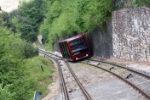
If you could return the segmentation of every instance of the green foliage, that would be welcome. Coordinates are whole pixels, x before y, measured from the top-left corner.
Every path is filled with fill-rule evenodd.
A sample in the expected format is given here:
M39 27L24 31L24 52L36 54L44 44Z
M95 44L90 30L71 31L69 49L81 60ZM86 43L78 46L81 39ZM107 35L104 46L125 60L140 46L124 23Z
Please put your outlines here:
M48 42L48 35L49 31L46 25L44 25L40 27L40 33L42 33L42 37L44 40L44 42Z
M34 24L37 24L41 22L44 16L44 10L45 2L42 0L32 0L28 2L22 2L21 7L20 5L18 12L19 10L19 14L25 18L30 21Z
M30 77L32 77L36 83L36 87L35 89L36 91L40 91L42 92L42 96L44 96L48 94L49 93L49 89L48 91L47 87L52 81L52 75L53 69L52 65L53 66L51 61L49 59L42 57L33 57L35 58L31 58L27 60L25 65L28 69L29 70L31 75ZM42 71L41 66L43 67L44 71Z
M24 39L28 41L34 42L37 38L36 38L38 33L38 29L40 24L43 20L45 12L46 12L45 8L46 2L45 4L45 0L30 0L32 1L24 2L26 1L21 2L21 4L18 9L17 11L12 11L14 12L10 13L10 19L11 19L15 29L13 30L16 32L22 34L20 35L22 39Z
M18 36L16 35L11 34L12 32L7 29L9 28L4 27L0 27L0 49L0 83L3 83L3 87L7 86L7 85L11 84L13 85L9 87L8 94L4 94L2 95L7 95L11 97L12 96L12 97L11 100L30 100L33 96L33 92L35 91L36 85L34 81L35 80L31 78L29 73L25 65L25 60L22 58L27 57L32 57L36 55L37 54L37 50L35 48L34 50L32 45L32 47L31 46L31 43L29 46L29 43L25 42L18 38ZM29 49L28 46L29 48L30 46L31 48ZM25 47L23 46L27 46L27 47ZM1 99L4 100L6 100L5 99ZM9 98L7 99L8 100L9 100ZM12 93L12 95L10 94Z
M0 14L0 26L2 27L3 26L7 27L11 29L15 28L14 27L11 21L8 13L6 12L1 11L3 12Z
M25 41L19 44L19 50L22 52L20 52L22 57L26 58L30 58L38 55L38 48L33 47L33 45L31 45L31 43Z
M1 83L0 86L0 100L12 100L12 98L15 94L16 93L11 93L9 88L11 88L9 87L13 85L9 85L9 84L5 86L4 87Z
M26 24L21 24L19 27L20 30L22 34L21 33L21 38L27 40L28 41L32 41L32 42L36 40L36 37L37 35L34 30L32 25Z
M112 0L76 0L72 1L68 0L56 0L54 1L47 1L48 7L47 5L48 12L46 13L46 17L44 20L44 24L42 24L40 28L40 32L42 35L44 40L47 42L52 46L54 42L58 36L62 36L67 34L82 33L87 33L92 32L95 28L100 27L104 30L104 25L109 18L111 17L111 13L113 9Z
M148 0L135 0L134 2L133 0L133 5L137 7L143 6L147 6L150 7L150 1Z
M11 21L14 27L13 28L13 32L19 33L20 32L19 29L19 23L17 18L15 16L14 19L13 17Z
M47 10L48 12L46 14L46 20L45 18L44 23L40 28L40 33L42 33L42 36L45 42L49 41L48 40L48 36L50 31L50 28L52 28L52 25L51 25L55 19L56 19L60 16L62 8L61 5L62 5L60 1L58 0L57 0L52 3L54 4L51 4L51 1L47 2ZM52 39L54 39L53 37ZM50 40L51 42L51 39Z
M31 43L27 42L28 41L35 41L38 30L37 29L44 16L43 15L45 11L40 9L44 9L43 0L35 0L28 3L32 2L32 6L29 6L32 8L25 7L25 9L21 9L22 5L20 6L20 10L21 12L14 11L11 13L2 12L2 14L0 14L0 26L1 24L0 31L0 59L0 100L30 100L33 98L33 94L35 90L44 91L45 88L46 90L46 86L51 80L49 82L44 80L47 84L43 86L38 85L39 83L39 79L36 80L36 78L31 76L32 75L34 76L33 72L34 72L34 68L31 73L30 67L35 66L33 62L31 66L29 64L29 67L25 66L30 62L26 59L38 55L38 49L33 47ZM40 61L37 59L35 60L38 62L34 62L41 65ZM42 75L44 78L49 75L48 74ZM48 68L47 68L45 72L48 73ZM24 39L27 39L25 40L21 40L20 37ZM42 78L40 80L44 81L42 79ZM40 88L38 87L42 87L42 89ZM43 66L45 66L44 63ZM31 12L31 17L30 15ZM41 60L44 61L46 60Z
M150 0L127 0L121 1L123 0L118 0L114 2L114 7L115 9L119 9L129 7L134 7L132 8L137 7L146 6L150 7Z

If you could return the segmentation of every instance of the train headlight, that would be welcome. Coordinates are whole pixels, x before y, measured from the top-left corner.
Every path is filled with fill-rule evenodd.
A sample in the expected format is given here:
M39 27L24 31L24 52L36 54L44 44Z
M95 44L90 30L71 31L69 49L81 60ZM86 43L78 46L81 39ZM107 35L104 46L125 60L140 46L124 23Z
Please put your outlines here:
M88 54L85 55L88 56Z

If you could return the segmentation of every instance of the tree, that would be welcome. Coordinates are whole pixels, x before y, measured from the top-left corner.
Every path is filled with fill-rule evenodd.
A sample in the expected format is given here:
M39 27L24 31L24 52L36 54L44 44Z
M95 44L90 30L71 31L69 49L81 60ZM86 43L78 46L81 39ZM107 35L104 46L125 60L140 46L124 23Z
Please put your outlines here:
M0 100L12 100L12 99L15 94L16 93L11 93L9 88L13 85L9 85L9 84L5 86L4 87L1 83L0 85Z
M94 29L99 27L100 28L105 32L105 26L106 22L110 19L113 9L112 0L72 0L74 1L66 0L48 0L47 3L47 9L46 18L44 19L44 23L42 24L40 28L40 32L44 38L48 43L51 47L58 36L63 36L67 34L82 33L89 33L93 31Z
M0 88L2 89L0 90L2 94L0 94L0 98L4 96L8 96L8 99L5 100L8 100L9 100L9 97L12 97L11 100L29 100L31 99L33 95L32 95L35 88L36 87L34 79L30 78L29 73L30 72L26 69L25 62L25 58L29 58L37 55L38 53L37 49L36 49L29 43L22 40L18 38L18 35L15 35L15 36L10 33L12 33L8 28L4 27L0 27L0 49L0 83L2 83L4 88ZM7 87L10 83L12 86ZM4 94L3 92L9 92ZM2 100L4 100L6 99L4 97Z
M12 20L12 22L15 28L14 32L16 32L16 31L21 34L21 38L31 42L35 41L38 33L38 29L41 22L43 21L45 10L44 11L45 5L45 0L30 0L32 1L24 2L26 1L21 2L21 4L18 9L17 11L13 11L10 15L10 16Z

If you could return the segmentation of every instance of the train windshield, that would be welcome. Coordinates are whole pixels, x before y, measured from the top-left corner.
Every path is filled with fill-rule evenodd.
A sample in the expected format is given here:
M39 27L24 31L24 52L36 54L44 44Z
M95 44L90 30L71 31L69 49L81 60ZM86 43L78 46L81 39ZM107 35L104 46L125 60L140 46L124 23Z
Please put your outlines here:
M88 48L85 40L82 36L81 38L78 38L71 41L69 41L70 45L70 46L72 50L73 55L77 55L81 53L87 52L88 50Z

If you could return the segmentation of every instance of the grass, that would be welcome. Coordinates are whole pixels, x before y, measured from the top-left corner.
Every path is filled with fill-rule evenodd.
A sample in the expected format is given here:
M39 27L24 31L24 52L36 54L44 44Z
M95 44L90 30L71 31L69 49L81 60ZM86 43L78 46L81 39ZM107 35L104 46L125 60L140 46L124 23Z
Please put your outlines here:
M43 57L39 56L37 57L31 58L26 61L26 63L27 69L28 69L31 76L35 81L36 81L37 85L35 92L36 91L42 92L42 97L46 96L49 92L48 88L47 90L48 85L52 82L52 78L53 68L52 61ZM41 67L41 65L43 67L43 71Z
M52 45L46 43L43 47L44 49L48 51L52 51L53 49Z

